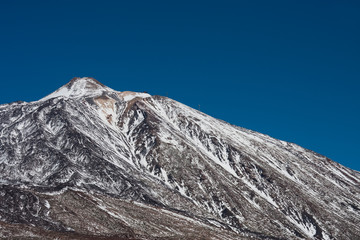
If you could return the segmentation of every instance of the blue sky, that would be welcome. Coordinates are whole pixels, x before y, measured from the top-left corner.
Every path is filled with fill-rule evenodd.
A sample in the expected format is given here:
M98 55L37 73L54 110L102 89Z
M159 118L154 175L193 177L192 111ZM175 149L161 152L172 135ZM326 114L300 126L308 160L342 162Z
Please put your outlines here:
M203 112L236 125L264 133L276 138L292 142L322 154L352 169L360 170L360 126L360 3L356 1L297 1L293 0L279 1L155 1L79 1L73 0L15 1L5 0L0 2L0 104L20 100L31 101L39 99L65 84L73 77L90 76L116 90L146 91L154 95L165 95L197 109L200 103Z

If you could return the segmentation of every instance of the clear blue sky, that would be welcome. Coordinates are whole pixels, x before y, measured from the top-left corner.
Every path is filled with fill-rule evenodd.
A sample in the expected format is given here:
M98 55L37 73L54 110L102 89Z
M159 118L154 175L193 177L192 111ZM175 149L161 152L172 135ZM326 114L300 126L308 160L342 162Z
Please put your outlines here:
M37 100L55 90L75 76L90 76L116 90L146 91L154 95L165 95L197 109L199 103L203 112L236 125L258 131L279 139L293 142L322 154L352 169L360 170L360 14L360 2L355 0L322 1L310 0L259 1L255 0L243 1L107 1L47 0L39 1L1 0L0 8L0 103L22 100L28 101Z

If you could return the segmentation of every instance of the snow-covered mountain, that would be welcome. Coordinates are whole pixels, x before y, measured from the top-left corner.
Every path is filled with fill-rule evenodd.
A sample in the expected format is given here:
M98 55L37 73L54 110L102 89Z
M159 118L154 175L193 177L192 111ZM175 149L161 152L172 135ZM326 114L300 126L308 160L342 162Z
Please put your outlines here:
M294 144L274 139L268 136L223 122L166 97L152 96L146 93L120 92L111 89L91 78L75 78L55 92L35 102L16 102L0 106L0 238L19 237L38 239L259 239L360 239L360 173L345 167L323 156Z

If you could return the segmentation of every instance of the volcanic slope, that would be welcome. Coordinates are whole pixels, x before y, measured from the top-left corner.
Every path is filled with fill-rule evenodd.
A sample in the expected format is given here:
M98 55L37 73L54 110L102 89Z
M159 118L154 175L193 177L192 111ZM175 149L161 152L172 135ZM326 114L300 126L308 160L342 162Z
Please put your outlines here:
M91 78L75 78L52 94L34 102L17 102L0 105L0 238L65 239L277 239L360 239L360 173L345 167L323 156L294 144L274 139L266 135L231 125L193 109L169 98L134 92L117 92Z

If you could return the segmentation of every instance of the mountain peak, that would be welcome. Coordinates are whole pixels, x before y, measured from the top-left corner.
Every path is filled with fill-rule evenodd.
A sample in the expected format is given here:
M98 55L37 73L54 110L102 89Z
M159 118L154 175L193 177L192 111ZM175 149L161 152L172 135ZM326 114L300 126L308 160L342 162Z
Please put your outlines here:
M106 86L95 79L90 77L76 77L72 79L68 83L64 85L54 92L41 99L41 101L46 100L53 98L60 97L71 98L92 97L101 96L105 93L114 93L124 101L130 101L135 98L146 98L152 96L146 93L127 91L122 92L116 91Z
M87 96L92 96L101 94L106 91L111 91L115 92L114 90L106 86L95 79L93 78L87 77L79 78L81 77L76 77L72 79L68 83L61 87L57 90L49 95L41 99L42 100L46 100L57 97L76 98Z
M89 77L75 77L71 79L69 83L66 84L66 86L68 86L70 88L75 85L77 85L82 82L91 85L93 85L93 87L106 87L105 85L101 83L97 80L93 78Z

